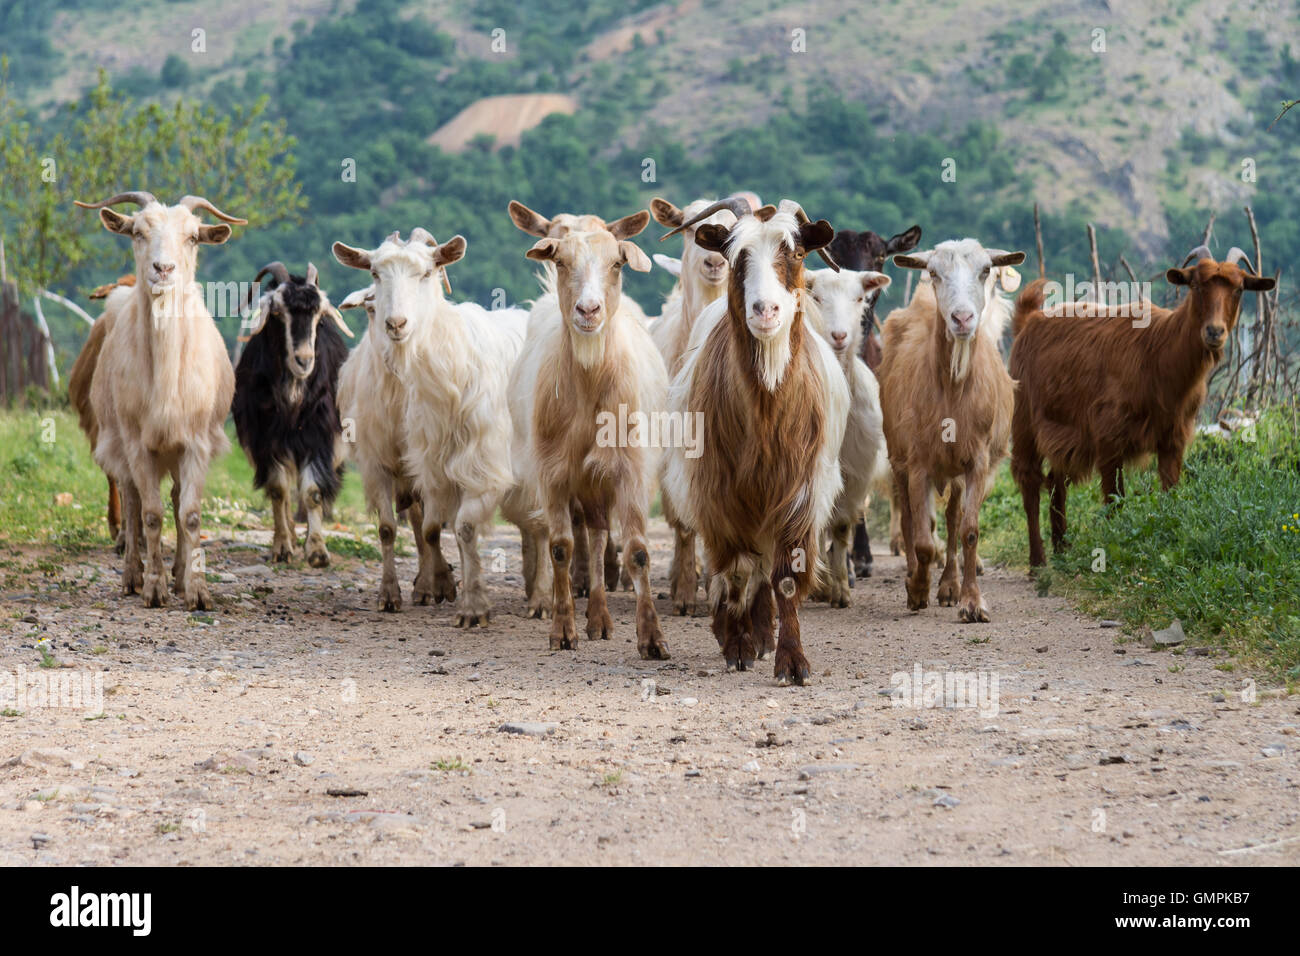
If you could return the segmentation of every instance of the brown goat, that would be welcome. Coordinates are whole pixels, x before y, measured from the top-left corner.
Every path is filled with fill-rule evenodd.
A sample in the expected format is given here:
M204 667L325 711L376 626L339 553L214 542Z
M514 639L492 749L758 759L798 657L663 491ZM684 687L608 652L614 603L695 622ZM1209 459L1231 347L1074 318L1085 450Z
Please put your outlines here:
M90 399L91 385L105 337L111 324L114 313L106 312L93 326L70 372L68 383L69 398L78 415L80 428L86 436L93 452L98 440L98 425ZM110 474L107 478L108 487L107 519L110 537L114 539L119 554L124 546L121 536L121 500L115 479ZM134 275L130 283L120 282L96 290L111 289L121 285L134 285Z
M936 556L931 531L930 506L932 488L947 489L947 560L938 586L937 601L944 606L959 604L958 618L964 623L990 620L977 582L978 513L988 490L989 476L1007 452L1014 387L991 336L979 331L986 309L986 283L994 268L1022 263L1024 253L985 249L973 239L939 243L932 251L895 257L895 265L928 271L932 292L891 313L884 326L884 357L878 371L885 436L898 497L908 572L906 590L908 607L915 612L929 605L930 565ZM962 582L958 591L956 547L962 544Z
M1103 498L1123 497L1123 464L1155 453L1163 490L1179 481L1185 449L1194 432L1195 419L1206 396L1208 372L1222 359L1223 349L1236 324L1242 292L1272 290L1275 280L1248 273L1236 264L1246 256L1235 247L1221 264L1203 246L1192 250L1181 267L1166 272L1169 283L1189 287L1189 293L1173 311L1146 302L1115 307L1094 304L1043 311L1045 280L1035 280L1019 295L1013 318L1014 341L1008 367L1019 383L1014 407L1012 473L1021 490L1028 526L1031 567L1046 563L1038 518L1044 459L1050 467L1052 540L1055 552L1064 548L1066 486L1100 470Z

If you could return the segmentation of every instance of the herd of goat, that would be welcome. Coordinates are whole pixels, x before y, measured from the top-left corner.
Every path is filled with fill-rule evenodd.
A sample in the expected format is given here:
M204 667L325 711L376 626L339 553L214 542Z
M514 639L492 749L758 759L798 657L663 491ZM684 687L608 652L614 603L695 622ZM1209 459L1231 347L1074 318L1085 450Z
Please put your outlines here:
M305 560L315 568L329 564L322 519L339 489L345 461L357 469L378 522L383 568L378 607L395 612L403 603L393 558L398 519L405 512L419 551L412 603L454 602L458 627L487 626L490 613L477 537L498 510L520 529L528 617L549 618L552 649L576 646L575 596L586 596L586 640L612 637L606 591L622 584L635 590L637 647L642 658L668 658L650 586L646 522L655 487L676 540L669 575L674 612L694 613L702 584L695 539L702 542L708 610L729 671L772 653L778 682L804 684L811 670L800 641L798 607L808 596L846 607L852 576L870 574L871 553L862 518L873 489L891 498L891 546L907 559L906 602L913 611L928 606L932 564L946 551L935 598L966 623L990 620L978 581L979 510L1008 447L1028 518L1031 565L1043 564L1038 495L1048 481L1053 547L1064 547L1066 486L1100 470L1105 495L1123 495L1123 464L1154 453L1163 487L1175 484L1212 369L1234 328L1242 293L1272 288L1235 247L1221 263L1200 246L1166 277L1189 292L1173 311L1145 303L1149 321L1134 322L1129 308L1070 302L1044 309L1044 280L1032 281L1011 304L1023 256L962 238L918 252L919 226L886 240L873 232L836 231L789 200L762 206L751 193L678 207L662 199L618 221L564 213L549 219L515 201L508 207L513 223L536 240L525 256L541 264L541 292L530 308L492 309L450 300L446 269L466 254L463 236L440 242L422 228L390 235L373 250L334 243L337 262L369 273L369 284L332 306L310 263L302 276L271 262L235 369L195 280L197 246L227 241L239 219L192 195L169 207L147 192L128 192L92 204L106 229L131 239L136 268L112 289L70 376L70 395L110 488L109 524L123 554L122 593L165 604L161 480L170 474L176 537L171 586L190 610L212 606L199 549L202 492L210 462L229 447L223 427L228 413L274 513L273 560L286 561L298 548L293 499L306 511ZM648 272L652 262L634 242L651 217L685 241L681 258L654 257L679 280L655 318L621 291L623 266ZM878 323L875 300L891 280L880 271L887 259L921 274L909 302ZM628 414L681 439L683 421L699 422L698 447L633 433L608 441L601 422ZM363 308L368 329L349 353L340 310ZM442 528L451 528L459 550L460 580L442 551ZM1014 342L1004 363L1001 339L1010 319ZM828 268L806 269L807 254L817 253Z

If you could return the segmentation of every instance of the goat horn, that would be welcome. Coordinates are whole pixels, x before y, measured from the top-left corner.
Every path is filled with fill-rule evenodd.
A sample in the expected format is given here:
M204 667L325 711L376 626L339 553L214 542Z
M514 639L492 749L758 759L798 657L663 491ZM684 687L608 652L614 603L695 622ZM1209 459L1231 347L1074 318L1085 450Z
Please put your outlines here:
M790 208L800 225L809 224L811 220L798 202L791 200L782 200L781 206ZM824 247L816 250L818 254L831 269L836 272L840 272L840 267Z
M1246 252L1240 248L1233 246L1228 253L1225 262L1232 264L1236 264L1242 260L1248 265L1250 274L1257 274L1257 270Z
M733 196L715 202L690 219L663 236L660 241L663 241L699 223L720 211L725 210L730 211L739 219L746 215L752 215L753 211L748 201L742 197Z
M400 242L400 230L395 230L387 236L384 241L387 242L393 242L395 243Z
M1186 267L1189 262L1196 261L1203 258L1212 259L1213 257L1209 249L1204 245L1199 245L1190 251L1182 263L1182 267Z
M355 338L354 334L350 329L344 320L339 310L335 308L332 304L328 304L326 310L340 331L350 338Z
M79 200L73 200L76 206L86 209L96 209L114 205L121 202L130 202L134 203L142 208L153 202L157 202L156 197L151 193L143 190L120 193L108 199L94 203L86 203Z
M283 263L277 260L267 264L258 272L255 278L255 283L260 282L261 278L268 273L272 275L277 285L283 285L289 283L290 279L287 269Z
M434 236L422 227L418 226L411 232L408 242L420 242L430 246L437 247L437 242Z
M248 220L228 215L216 207L204 197L187 195L182 198L178 204L193 212L197 209L205 210L211 213L217 218L227 223L242 225L247 224Z
M318 273L316 268L313 263L308 262L305 280L308 285L317 286L318 282Z

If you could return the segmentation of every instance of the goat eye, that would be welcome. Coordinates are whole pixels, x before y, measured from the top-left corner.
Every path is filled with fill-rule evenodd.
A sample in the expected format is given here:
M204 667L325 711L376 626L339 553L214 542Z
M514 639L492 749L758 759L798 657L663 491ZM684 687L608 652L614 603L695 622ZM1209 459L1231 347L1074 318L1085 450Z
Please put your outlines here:
M371 269L370 273L373 279L377 281L379 278L377 271Z

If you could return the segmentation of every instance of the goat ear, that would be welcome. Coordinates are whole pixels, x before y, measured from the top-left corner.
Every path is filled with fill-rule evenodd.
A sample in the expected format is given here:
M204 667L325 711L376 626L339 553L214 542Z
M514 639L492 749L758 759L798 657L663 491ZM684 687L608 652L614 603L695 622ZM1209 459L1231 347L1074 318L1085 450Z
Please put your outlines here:
M657 264L666 271L675 276L680 277L682 269L681 260L661 253L655 253L652 258L655 264Z
M556 240L547 238L543 238L525 253L526 258L537 261L553 260L558 244Z
M232 233L231 227L225 224L205 225L199 226L198 237L201 244L224 244L230 237Z
M644 252L634 243L624 239L618 243L622 256L623 262L636 272L648 272L651 268L651 261Z
M670 229L680 227L684 221L684 211L668 201L657 197L650 202L650 212L657 223Z
M108 231L123 235L131 235L133 228L133 217L122 214L108 208L100 208L99 213L101 222Z
M1021 286L1022 278L1020 273L1013 266L1001 267L998 279L998 283L1003 291L1009 293L1014 292Z
M897 267L921 270L926 268L928 264L929 252L916 255L895 255L892 260Z
M871 271L864 271L862 274L862 285L864 292L868 292L878 289L882 290L890 284L891 280L889 276L883 273Z
M333 254L340 264L353 268L369 271L371 267L371 262L369 253L365 251L351 247L341 242L336 241L332 247Z
M800 244L808 251L813 251L827 247L834 237L834 230L828 221L823 219L815 222L802 223L799 228L800 236Z
M516 226L526 233L539 237L547 237L551 226L551 221L518 201L512 200L508 206L509 215Z
M445 243L438 246L435 252L435 265L444 267L460 260L465 254L467 243L463 236L455 235Z
M991 260L992 266L996 267L1020 265L1025 261L1026 255L1023 251L1011 252L1007 252L1000 250L988 250Z
M1263 292L1272 290L1275 285L1275 279L1272 277L1263 277L1247 274L1243 275L1243 288L1248 291L1257 292Z
M372 288L368 288L356 290L348 294L338 306L339 310L345 310L363 306L366 296L372 292Z
M907 251L916 247L920 240L922 232L920 225L915 225L889 239L886 244L886 256Z
M1172 285L1183 286L1190 285L1192 269L1169 268L1166 273L1166 280Z
M707 223L698 227L695 232L695 241L696 245L709 251L721 253L730 233L729 228L719 224Z
M617 240L624 240L632 238L644 230L649 223L650 215L646 210L641 210L636 213L626 216L607 225L607 229Z

